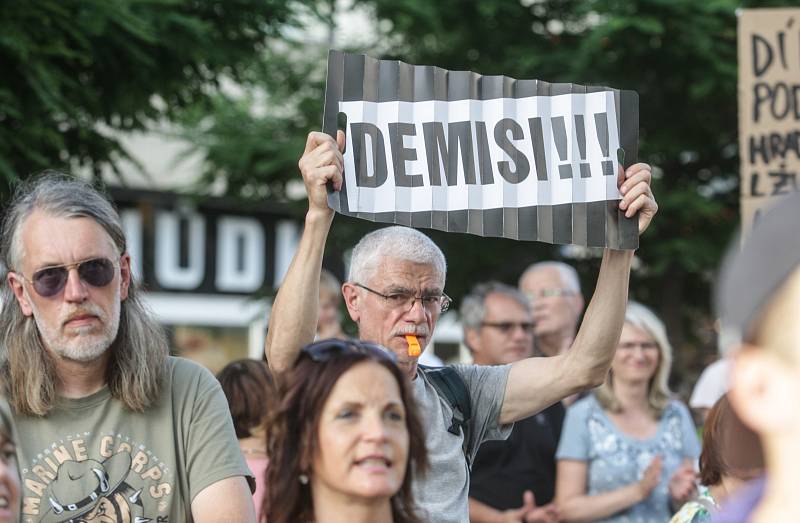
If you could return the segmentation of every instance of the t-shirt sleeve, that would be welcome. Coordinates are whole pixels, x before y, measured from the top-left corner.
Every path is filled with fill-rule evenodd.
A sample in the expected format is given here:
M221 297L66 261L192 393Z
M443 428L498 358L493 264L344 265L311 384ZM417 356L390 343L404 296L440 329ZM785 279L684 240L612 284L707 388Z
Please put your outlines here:
M195 398L187 398L187 404L191 406L190 428L187 432L186 451L186 466L188 478L190 500L194 500L195 496L205 488L223 479L244 475L253 491L255 482L241 452L235 433L228 405L220 385L210 372L204 368L198 368L197 387L192 387L196 393Z
M683 440L684 458L688 458L693 460L699 457L701 449L696 427L686 406L680 402L675 402L679 414L681 426L681 432Z
M513 424L499 425L499 418L503 403L508 375L510 370L510 365L494 366L470 365L457 365L453 367L462 378L470 392L472 412L472 424L473 430L470 453L473 458L482 442L486 440L506 439L513 428Z
M587 400L581 400L568 408L566 414L556 455L556 459L569 459L583 461L589 461L590 442L587 423L588 409Z

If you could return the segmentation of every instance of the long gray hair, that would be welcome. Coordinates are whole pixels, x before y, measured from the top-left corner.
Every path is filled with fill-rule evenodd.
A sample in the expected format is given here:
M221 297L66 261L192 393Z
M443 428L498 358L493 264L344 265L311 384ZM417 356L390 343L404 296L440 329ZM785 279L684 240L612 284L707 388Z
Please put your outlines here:
M83 217L95 220L109 235L121 254L126 252L126 242L118 213L107 198L87 183L57 172L47 171L19 185L5 213L0 240L0 260L4 266L0 270L4 284L8 273L18 267L24 255L20 231L26 219L36 210L58 217L73 218ZM121 303L119 331L110 349L111 353L106 379L111 395L134 411L142 411L158 399L164 379L168 346L165 334L141 301L137 285L131 279L127 299ZM20 414L42 416L48 413L55 403L57 378L55 363L43 344L33 317L24 315L9 284L0 285L0 377L7 396L14 409Z

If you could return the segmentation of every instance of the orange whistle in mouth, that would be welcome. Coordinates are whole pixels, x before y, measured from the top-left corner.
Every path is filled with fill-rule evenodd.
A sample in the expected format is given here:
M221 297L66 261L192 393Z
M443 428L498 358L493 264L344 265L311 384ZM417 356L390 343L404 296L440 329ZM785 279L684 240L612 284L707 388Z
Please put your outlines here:
M405 335L408 345L408 355L411 357L419 357L421 353L421 347L417 338L415 335Z

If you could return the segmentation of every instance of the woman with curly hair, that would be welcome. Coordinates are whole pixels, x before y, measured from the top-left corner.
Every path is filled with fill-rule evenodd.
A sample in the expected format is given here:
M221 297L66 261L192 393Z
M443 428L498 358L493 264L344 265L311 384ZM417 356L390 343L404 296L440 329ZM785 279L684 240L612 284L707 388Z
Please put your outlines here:
M427 456L421 423L404 374L397 366L395 356L378 345L356 341L331 339L314 343L303 348L294 367L279 378L279 401L268 424L268 451L270 462L263 512L270 523L327 523L340 521L350 523L420 523L411 493L412 474L423 474L427 467Z

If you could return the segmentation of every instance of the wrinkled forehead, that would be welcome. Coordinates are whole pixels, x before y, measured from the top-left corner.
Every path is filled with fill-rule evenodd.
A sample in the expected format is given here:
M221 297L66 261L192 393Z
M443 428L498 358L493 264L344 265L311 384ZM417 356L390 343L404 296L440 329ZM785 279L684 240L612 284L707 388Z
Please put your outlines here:
M378 261L371 278L371 284L385 289L390 288L404 288L412 290L425 290L443 292L446 278L434 264L388 256L381 256Z
M566 286L566 283L562 277L561 271L554 266L537 269L528 274L523 282L523 286L525 290L536 290L546 288L561 288Z
M21 258L17 261L24 267L34 269L46 266L66 264L95 257L113 257L118 254L116 245L105 229L93 219L88 217L61 217L37 210L25 219L17 233L16 242L19 248L18 253Z
M519 302L518 299L508 294L497 292L491 292L486 297L484 301L484 316L492 318L497 321L514 320L518 317L527 317L530 313L529 307Z

